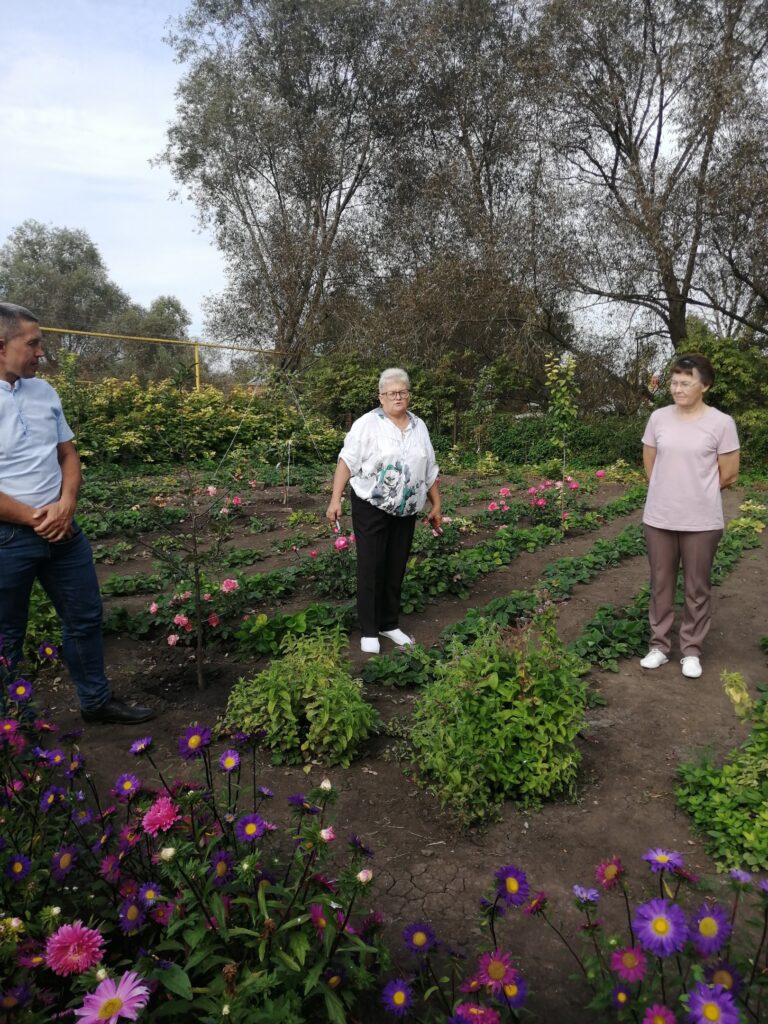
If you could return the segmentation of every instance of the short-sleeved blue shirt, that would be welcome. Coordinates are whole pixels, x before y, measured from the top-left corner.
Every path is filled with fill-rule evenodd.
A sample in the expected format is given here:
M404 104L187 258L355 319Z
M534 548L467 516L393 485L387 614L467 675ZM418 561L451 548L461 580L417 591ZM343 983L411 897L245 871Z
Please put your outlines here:
M74 439L74 435L66 420L58 394L50 384L37 378L19 379L13 386L0 379L0 492L37 509L60 498L62 475L58 460L57 444Z

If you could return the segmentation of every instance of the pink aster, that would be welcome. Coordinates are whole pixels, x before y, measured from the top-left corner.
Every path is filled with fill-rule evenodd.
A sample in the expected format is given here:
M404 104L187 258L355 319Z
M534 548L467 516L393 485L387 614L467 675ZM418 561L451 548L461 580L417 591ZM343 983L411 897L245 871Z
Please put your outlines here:
M676 1018L673 1012L666 1007L660 1004L655 1004L648 1007L642 1020L641 1024L676 1024Z
M104 939L99 931L84 926L82 921L78 920L71 924L63 925L48 938L46 945L46 963L57 975L64 976L83 973L101 961L103 955Z
M487 953L480 957L476 978L494 994L498 994L504 986L512 983L517 979L518 973L512 964L509 955L497 949L492 953Z
M142 978L134 972L125 972L117 983L110 977L101 982L94 993L85 996L83 1006L75 1011L75 1015L81 1018L80 1024L118 1024L120 1018L136 1021L140 1012L147 1004L150 993Z
M647 963L645 955L639 947L628 947L614 951L611 957L611 967L623 981L632 982L642 980L646 972Z
M150 835L155 836L160 832L167 832L180 817L179 809L169 796L161 796L153 803L144 815L142 821L143 829Z
M454 1012L454 1016L457 1021L466 1022L470 1024L500 1024L501 1018L498 1012L494 1009L480 1005L476 1003L463 1003L457 1005Z
M607 891L617 885L625 871L620 858L613 856L611 858L599 864L596 870L596 879Z

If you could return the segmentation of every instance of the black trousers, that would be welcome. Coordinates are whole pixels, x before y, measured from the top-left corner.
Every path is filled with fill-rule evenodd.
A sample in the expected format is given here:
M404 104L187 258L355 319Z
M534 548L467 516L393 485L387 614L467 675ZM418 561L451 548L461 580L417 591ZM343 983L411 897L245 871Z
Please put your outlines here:
M400 593L412 542L417 516L413 515L400 517L383 512L351 491L352 521L356 540L357 558L357 612L362 636L375 637L379 632L397 628L399 623Z

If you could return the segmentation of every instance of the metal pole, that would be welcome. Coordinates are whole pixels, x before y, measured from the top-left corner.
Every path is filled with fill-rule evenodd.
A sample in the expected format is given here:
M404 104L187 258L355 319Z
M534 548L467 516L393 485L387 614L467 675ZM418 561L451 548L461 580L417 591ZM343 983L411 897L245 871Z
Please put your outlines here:
M201 388L200 367L200 359L199 346L197 341L195 341L193 346L194 350L195 380L195 389L199 392Z

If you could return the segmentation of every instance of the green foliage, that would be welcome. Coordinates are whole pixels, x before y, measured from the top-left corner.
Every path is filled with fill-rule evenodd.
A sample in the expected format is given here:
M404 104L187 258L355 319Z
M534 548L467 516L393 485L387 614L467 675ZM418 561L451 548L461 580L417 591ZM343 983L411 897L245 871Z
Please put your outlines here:
M349 765L363 742L379 724L378 713L363 699L361 683L350 676L343 654L346 644L338 630L327 632L316 629L310 635L286 637L281 644L283 657L273 661L267 669L252 679L241 678L230 693L222 729L253 731L265 730L264 745L271 750L274 763L296 763L317 759L326 764Z
M618 609L609 604L601 606L594 615L585 625L581 633L571 646L585 661L617 673L619 660L634 655L641 655L647 651L650 637L648 618L649 587L645 585L628 605Z
M158 590L163 585L163 577L157 574L140 573L128 575L111 574L100 586L102 594L106 596L113 596L152 593Z
M574 741L584 723L586 685L581 677L587 669L583 661L565 648L558 637L551 612L512 634L486 633L465 649L457 648L449 661L436 667L436 681L429 683L415 707L411 735L414 762L424 785L466 824L486 819L504 799L514 799L523 806L538 806L542 800L573 789L580 756Z
M709 755L681 764L678 769L681 784L674 790L678 803L691 816L695 830L703 836L709 856L723 866L745 868L752 870L768 870L768 689L762 688L762 698L751 707L752 730L745 742L729 753L720 767Z
M38 660L38 647L45 642L49 642L61 646L61 625L57 614L49 598L37 579L33 585L31 593L28 623L23 649L24 657L28 663L36 664Z
M236 633L241 652L246 655L257 656L268 654L274 655L279 653L285 639L319 631L334 633L337 628L349 629L354 619L354 610L349 606L330 605L317 603L293 614L276 613L271 616L261 613L248 616Z
M422 645L415 644L395 649L391 654L373 656L366 661L361 674L365 683L388 687L422 687L433 680L436 660Z
M580 418L573 426L569 435L569 446L572 466L601 466L622 458L632 466L639 466L641 458L641 443L644 421L642 417L605 417ZM557 455L558 451L551 438L551 422L544 416L513 417L508 414L497 414L490 425L489 442L492 451L507 464L540 463ZM557 474L560 468L553 468L552 473Z

